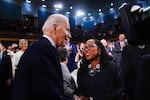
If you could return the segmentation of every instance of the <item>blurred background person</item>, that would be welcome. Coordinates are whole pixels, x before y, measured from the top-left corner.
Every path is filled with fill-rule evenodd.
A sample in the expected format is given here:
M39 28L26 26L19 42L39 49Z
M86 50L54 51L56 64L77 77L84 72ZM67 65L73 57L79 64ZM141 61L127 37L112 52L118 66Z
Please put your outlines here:
M20 50L16 52L15 57L15 62L14 63L17 68L17 66L19 61L21 57L25 51L28 47L28 40L26 39L19 39L19 48Z
M77 52L75 57L75 61L77 64L78 66L78 63L81 59L83 57L83 53L85 48L84 49L85 44L86 43L82 42L78 44L80 45L77 47Z
M113 53L114 49L113 51L114 47L113 45L110 41L109 44L105 39L101 39L100 41L104 47L108 56L109 59L113 61L115 61L114 55L114 51Z
M4 45L3 47L2 43L0 43L0 64L1 66L2 57L4 50Z
M127 41L125 37L125 35L126 34L123 33L119 34L118 38L119 40L115 42L114 47L115 56L115 60L119 68L120 68L120 62L123 49L126 45L128 45Z
M12 64L10 54L9 56L4 46L0 43L0 60L1 58L0 67L0 100L11 100L11 96L12 82Z
M68 50L65 48L58 48L58 52L61 64L61 66L63 77L64 88L65 100L74 100L74 94L75 96L74 92L75 94L76 85L74 80L73 77L72 77L70 72L67 66L69 54Z
M85 50L85 44L86 43L82 42L78 44L80 45L77 46L77 52L75 57L75 61L77 66L77 68L71 72L71 74L75 81L77 87L77 72L80 67L80 63L82 59L84 50Z
M67 46L69 53L68 62L67 66L68 66L70 72L71 72L77 68L76 61L75 63L75 58L77 51L76 45L74 43L70 43L70 41L67 45Z

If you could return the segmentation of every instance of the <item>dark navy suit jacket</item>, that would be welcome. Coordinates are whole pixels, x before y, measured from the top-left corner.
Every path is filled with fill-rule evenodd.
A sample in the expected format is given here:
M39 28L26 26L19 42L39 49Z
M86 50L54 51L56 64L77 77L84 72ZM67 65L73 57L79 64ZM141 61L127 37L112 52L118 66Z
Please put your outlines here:
M29 47L25 52L21 58L16 71L16 76L14 80L13 87L12 100L63 100L64 96L63 85L63 80L61 68L60 63L57 52L56 48L53 46L52 45L46 38L42 37L41 39Z
M7 55L7 52L3 52L2 59L2 61L0 65L0 100L2 99L3 100L10 100L11 96L11 84L9 85L7 84L7 80L10 79L12 80L12 65L10 55Z

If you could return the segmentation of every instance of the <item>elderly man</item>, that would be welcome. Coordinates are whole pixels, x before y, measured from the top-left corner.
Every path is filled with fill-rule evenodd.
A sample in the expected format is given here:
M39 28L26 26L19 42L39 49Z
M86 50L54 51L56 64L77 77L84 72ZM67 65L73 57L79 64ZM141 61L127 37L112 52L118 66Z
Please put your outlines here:
M16 71L16 75L14 81L12 95L12 100L60 100L64 100L63 81L62 73L61 69L60 62L57 51L57 48L65 46L66 41L71 37L70 30L70 26L68 18L66 16L59 14L51 14L45 22L42 28L43 33L43 37L37 41L37 42L32 45L25 51L20 60Z

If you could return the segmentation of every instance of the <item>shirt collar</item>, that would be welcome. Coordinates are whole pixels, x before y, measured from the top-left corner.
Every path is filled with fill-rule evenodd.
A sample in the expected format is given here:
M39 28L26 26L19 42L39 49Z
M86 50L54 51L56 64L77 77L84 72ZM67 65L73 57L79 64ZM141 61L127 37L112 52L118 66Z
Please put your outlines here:
M54 47L56 48L56 44L55 43L52 39L52 38L46 35L43 35L43 37L47 38Z

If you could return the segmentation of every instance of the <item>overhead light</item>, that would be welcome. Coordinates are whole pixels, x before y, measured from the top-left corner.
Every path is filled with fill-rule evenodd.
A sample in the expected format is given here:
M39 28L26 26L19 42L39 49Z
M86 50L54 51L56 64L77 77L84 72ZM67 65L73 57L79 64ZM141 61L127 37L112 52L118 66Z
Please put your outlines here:
M111 3L111 6L113 6L113 3Z
M70 6L70 10L71 9L74 7Z
M62 9L63 7L63 5L61 4L55 4L54 7L56 9Z
M99 9L99 13L100 12L103 10Z
M88 13L88 16L91 16L91 13Z
M43 4L42 7L47 7L47 6Z
M69 10L68 12L67 10L66 14L70 14Z
M79 16L84 16L86 14L82 11L80 10L76 12L76 16L81 17Z
M31 3L31 0L26 0L27 3Z
M103 15L102 11L101 13L100 11L99 15Z

